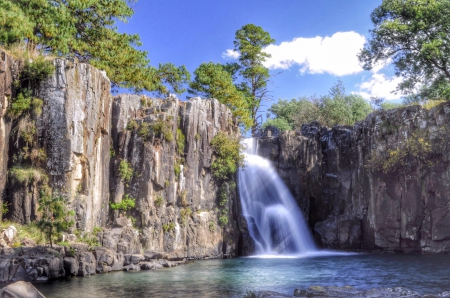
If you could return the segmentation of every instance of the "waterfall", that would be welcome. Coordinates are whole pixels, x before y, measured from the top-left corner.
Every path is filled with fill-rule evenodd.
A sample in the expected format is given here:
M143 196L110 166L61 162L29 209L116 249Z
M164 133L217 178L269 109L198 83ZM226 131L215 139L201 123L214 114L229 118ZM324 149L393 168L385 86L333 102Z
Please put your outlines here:
M290 192L268 160L257 155L257 139L251 138L241 140L246 150L245 151L245 166L239 170L239 191L243 214L247 221L249 232L256 245L256 252L259 254L296 254L315 251L316 248L310 232L306 225L302 214Z

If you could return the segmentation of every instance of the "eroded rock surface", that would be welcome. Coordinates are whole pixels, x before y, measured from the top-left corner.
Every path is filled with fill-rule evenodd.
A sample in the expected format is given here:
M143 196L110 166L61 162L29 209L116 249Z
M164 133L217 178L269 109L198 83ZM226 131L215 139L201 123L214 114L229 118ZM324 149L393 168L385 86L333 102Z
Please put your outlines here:
M433 253L450 252L450 215L448 211L450 187L450 148L449 143L450 103L444 103L428 111L416 106L372 113L363 121L352 127L336 127L329 129L314 123L302 127L301 131L284 133L277 137L264 137L259 140L259 153L273 161L281 176L292 192L314 232L317 242L326 248L355 249L380 249L392 251ZM409 146L408 155L404 158L399 158L397 163L392 162L396 154L401 157L405 151L405 146ZM383 165L394 165L388 170L383 170ZM380 167L374 166L373 161L377 159Z

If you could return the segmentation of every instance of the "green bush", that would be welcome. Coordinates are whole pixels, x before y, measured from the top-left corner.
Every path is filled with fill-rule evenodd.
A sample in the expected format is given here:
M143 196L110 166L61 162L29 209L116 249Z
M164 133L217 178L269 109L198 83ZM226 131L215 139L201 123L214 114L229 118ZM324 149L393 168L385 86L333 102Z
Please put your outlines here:
M167 224L163 224L163 227L162 225L164 232L168 233L167 232L173 233L175 230L175 228L176 226L174 222L171 222Z
M0 210L2 215L4 215L8 213L9 211L9 206L8 208L9 204L6 202L2 203L0 205L1 210Z
M133 176L133 170L131 164L127 161L123 159L120 163L119 166L119 177L127 184L130 182Z
M401 146L395 149L391 149L387 150L386 154L375 155L375 153L372 153L371 158L367 166L387 173L400 167L404 166L412 161L416 160L427 166L432 166L433 164L432 157L435 151L427 136L425 131L414 131L411 135ZM439 138L439 133L436 137ZM444 137L448 139L448 136Z
M31 106L32 98L31 91L27 89L23 89L23 90L19 92L17 96L13 98L10 106L8 112L10 116L15 118L20 116L24 113L30 110Z
M210 221L208 225L209 226L209 230L210 232L214 232L216 229L216 224L214 222Z
M41 171L40 169L37 169L33 167L14 167L9 170L9 174L12 179L21 183L31 181L47 183L48 181L48 176Z
M147 141L149 137L151 131L151 127L149 123L145 122L143 122L140 127L138 131L138 136L142 138L145 141Z
M116 210L127 211L127 210L135 207L135 199L128 196L130 195L127 195L129 194L125 195L122 201L118 203L112 203L111 201L110 205L112 210Z
M41 82L50 77L53 73L55 69L54 65L53 65L52 61L46 60L44 56L37 56L34 60L26 59L24 67L20 74L20 80L23 81L28 82L32 88L37 88Z
M244 156L241 152L241 146L238 137L230 136L226 135L224 132L220 132L212 139L211 144L212 148L216 156L211 165L212 172L214 177L219 180L226 180L231 178L237 170L239 166L243 165Z
M154 201L155 206L159 208L160 207L164 204L164 198L162 196L158 196Z
M185 226L187 222L189 217L192 215L192 211L190 207L186 207L188 208L183 208L180 210L181 220L182 225Z
M154 134L165 140L169 142L175 141L174 140L174 138L170 123L166 122L162 120L158 120L155 124L154 122L153 126L152 126Z
M128 122L126 129L131 131L135 131L139 128L139 124L134 120L132 120Z
M45 193L41 190L41 195L39 201L39 206L38 210L41 214L41 219L37 223L37 225L46 236L52 248L53 242L53 237L57 237L61 235L61 232L66 231L74 225L73 217L76 213L73 211L68 211L68 200L63 196L56 193L50 195Z
M178 155L180 155L180 156L184 154L186 138L181 129L177 129L176 135L176 139L177 151Z
M229 221L228 216L227 214L223 214L219 216L219 221L222 226L223 226L227 225Z

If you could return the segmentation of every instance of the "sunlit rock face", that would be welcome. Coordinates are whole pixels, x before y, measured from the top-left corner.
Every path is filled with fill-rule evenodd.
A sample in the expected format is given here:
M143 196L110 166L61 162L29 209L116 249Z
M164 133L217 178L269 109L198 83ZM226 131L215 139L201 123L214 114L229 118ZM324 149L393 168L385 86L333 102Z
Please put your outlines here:
M110 82L105 73L89 65L70 59L57 59L53 61L56 70L51 77L40 84L36 95L43 100L42 114L36 121L36 137L45 154L45 161L37 166L39 171L49 177L48 182L52 189L68 197L70 206L75 212L76 229L91 233L95 227L104 227L103 239L114 239L108 247L118 251L122 249L122 242L130 243L126 251L132 253L152 252L172 259L237 256L240 231L237 226L239 210L235 187L228 190L227 206L219 206L218 190L222 183L214 179L211 172L213 153L210 142L220 130L231 136L239 136L240 132L236 120L228 108L214 99L204 100L196 98L183 103L173 96L161 100L138 95L120 95L113 98ZM8 202L9 211L6 217L12 221L25 224L39 220L39 186L35 181L27 180L20 182L10 179L7 184L7 171L16 165L13 157L19 150L20 145L11 134L11 120L6 115L10 99L14 97L13 81L18 78L22 63L0 51L0 191L4 202ZM139 127L143 122L151 126L162 121L165 130L170 131L172 138L153 135L147 138L141 135L138 129L126 129L131 120ZM136 205L127 211L112 210L111 203L118 203L127 197L135 199ZM130 163L131 181L124 181L119 172L121 161ZM126 216L132 218L131 226L117 226L117 219ZM224 215L225 209L228 223L224 225L219 223L219 216ZM184 137L183 141L178 141L178 134ZM180 149L178 143L183 143L184 147Z
M322 127L317 122L302 126L301 131L284 133L277 137L264 137L259 139L259 154L272 160L282 178L290 189L314 232L317 243L327 248L380 249L392 251L433 253L450 251L450 214L448 210L450 187L450 163L449 144L450 104L445 103L427 111L416 105L393 110L374 112L361 122L352 127L335 127L331 129ZM389 163L391 154L401 153L408 144L410 154L396 163L386 172L373 164L374 157L381 157L381 165Z
M203 100L196 98L184 103L172 96L164 100L133 95L119 95L114 100L112 111L112 138L115 155L111 163L111 202L119 202L125 194L136 199L136 207L132 214L136 221L135 226L142 228L141 243L143 250L169 253L171 258L191 258L235 256L238 250L238 238L237 217L239 205L237 201L235 190L230 190L227 205L229 222L223 229L219 221L218 189L221 184L214 180L210 170L213 154L210 144L212 139L220 130L236 136L240 133L235 120L227 107L214 100ZM126 127L132 120L140 128L144 122L150 125L162 123L175 139L181 134L185 137L184 151L180 153L176 140L171 141L155 135L145 138L139 132L139 128L135 130ZM119 171L120 163L123 159L129 161L133 170L133 178L127 183L121 179ZM120 214L111 212L111 219ZM179 173L174 169L179 165Z

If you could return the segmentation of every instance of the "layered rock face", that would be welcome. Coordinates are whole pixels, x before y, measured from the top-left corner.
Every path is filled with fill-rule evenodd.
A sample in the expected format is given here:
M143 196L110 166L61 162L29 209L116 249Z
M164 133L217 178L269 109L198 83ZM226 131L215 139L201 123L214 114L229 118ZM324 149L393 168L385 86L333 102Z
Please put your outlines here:
M215 100L202 100L198 98L183 102L172 96L164 100L135 95L120 95L113 99L110 90L110 82L105 73L75 60L55 59L53 63L56 70L50 78L41 83L35 95L43 100L42 114L35 121L39 149L45 153L45 161L33 166L34 177L9 179L4 198L9 205L8 219L24 224L39 220L38 203L43 179L36 176L43 175L48 176L48 184L53 190L68 197L70 206L76 213L75 220L77 230L83 232L99 231L97 227L105 227L98 239L103 246L125 254L147 252L173 259L233 256L237 254L237 210L235 186L220 183L213 178L210 167L214 157L210 142L217 133L222 132L234 137L240 135L237 123L228 108ZM0 193L6 188L7 170L16 167L24 170L27 166L16 162L17 154L22 148L17 136L11 135L11 120L6 115L9 99L14 98L13 82L18 76L21 64L1 51L0 56L0 101L2 108L0 115ZM135 206L127 210L120 208L112 208L110 204L120 204L124 199L135 200ZM218 188L226 189L227 201L225 206L218 206ZM219 216L226 214L229 223L219 223ZM125 216L133 220L130 224L122 220ZM12 120L13 127L18 126L18 120ZM122 243L133 243L130 247Z
M210 168L213 157L213 152L209 144L214 136L221 131L237 136L239 131L234 118L228 109L216 100L202 100L197 98L187 102L180 102L173 96L163 101L136 95L121 95L114 99L112 118L113 122L112 135L115 157L112 163L112 182L111 194L112 202L119 202L126 196L136 199L136 208L132 213L138 227L142 227L141 245L144 250L172 253L172 256L194 258L207 257L220 257L224 255L236 255L237 248L236 223L233 219L233 211L236 207L235 191L229 191L228 207L230 223L223 230L219 223L218 189L220 185L213 179ZM121 177L120 168L124 162L129 162L133 174L130 181L126 181ZM150 129L150 135L142 130L147 124ZM113 218L120 214L116 211Z
M58 59L53 61L56 71L50 78L42 83L38 91L38 95L43 101L43 113L36 122L37 132L40 146L46 154L46 163L40 170L49 176L49 183L52 188L68 196L76 212L77 227L82 230L91 231L96 226L102 226L106 225L109 196L109 166L111 98L110 91L110 82L104 73L88 65L75 61ZM6 216L14 221L22 223L29 223L39 218L37 212L38 207L39 191L35 181L28 180L23 182L10 180L8 199L10 206L10 213ZM16 141L9 149L9 156L13 158L21 149ZM14 159L9 166L14 167Z
M10 100L12 96L15 96L13 88L13 82L17 79L21 65L4 51L0 50L0 127L0 193L3 203L3 199L6 195L5 190L7 179L8 153L11 125L11 121L6 115Z
M303 126L300 132L286 132L277 137L266 137L259 139L259 154L271 159L277 167L281 176L296 198L314 232L317 242L326 248L373 249L380 249L392 251L434 253L450 251L450 215L449 211L450 175L449 133L450 117L450 103L445 103L427 111L417 105L393 110L375 112L353 127L335 127L331 129L322 127L317 123Z

